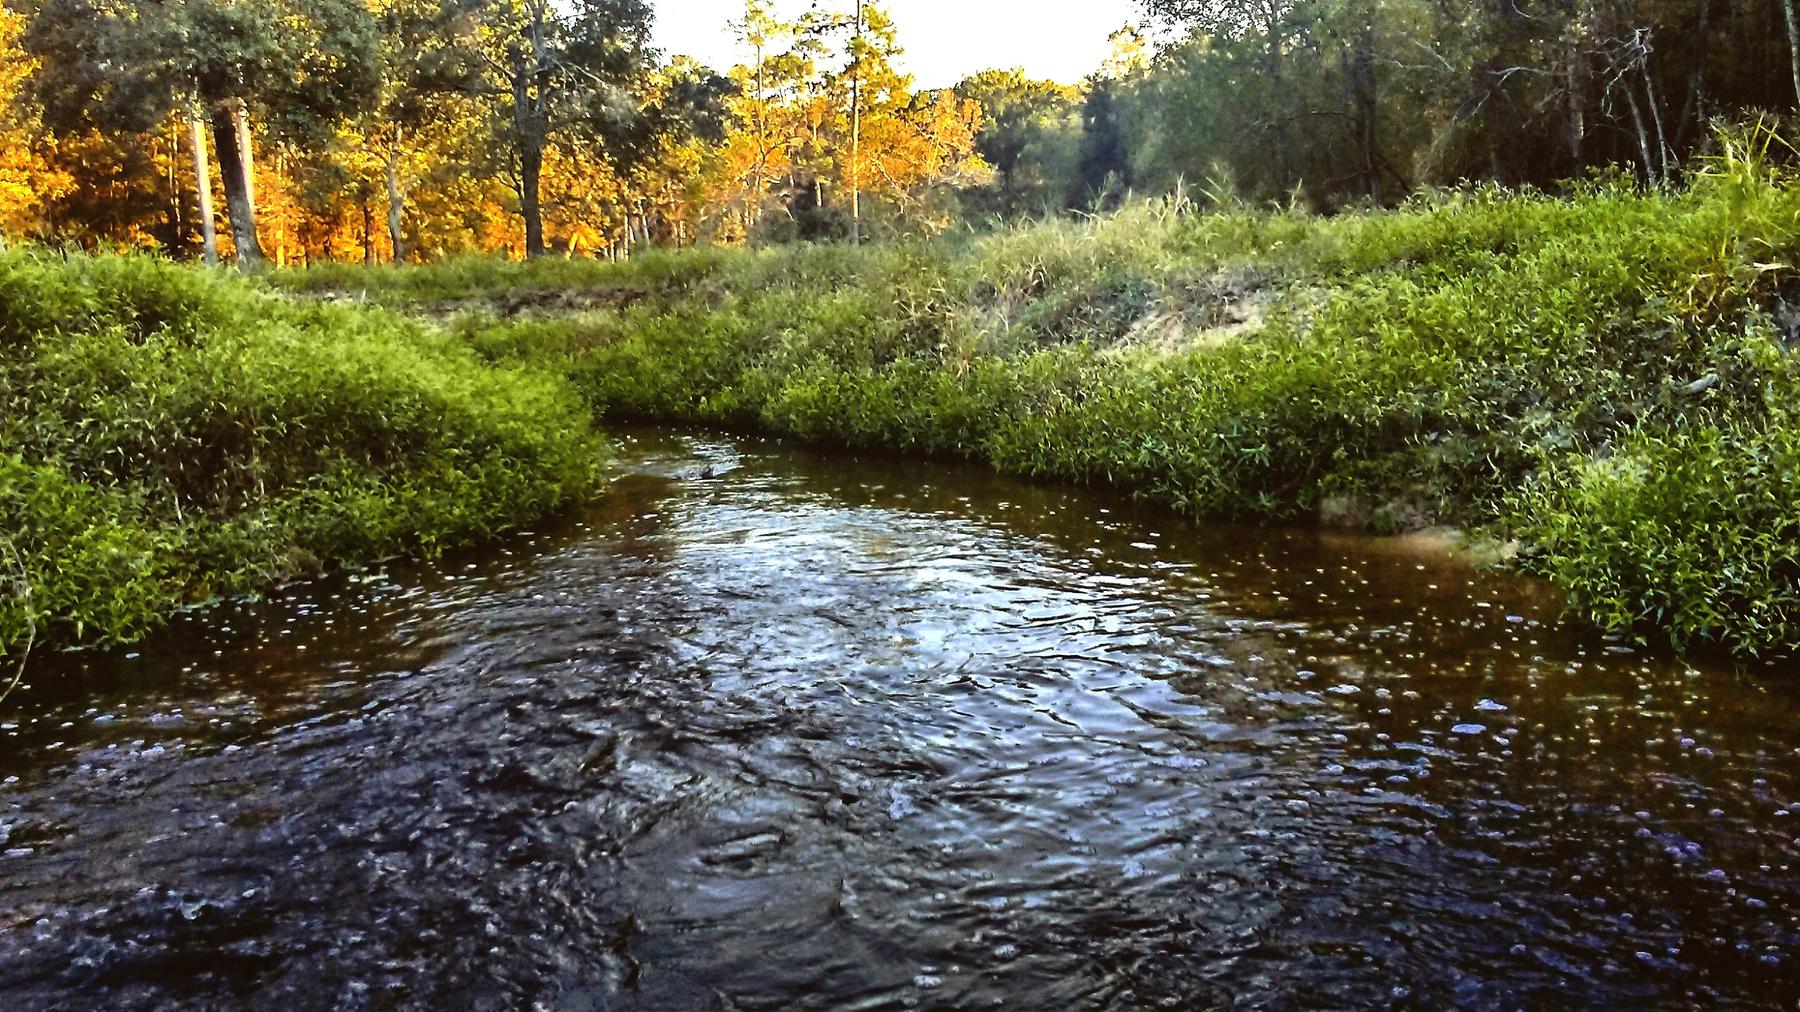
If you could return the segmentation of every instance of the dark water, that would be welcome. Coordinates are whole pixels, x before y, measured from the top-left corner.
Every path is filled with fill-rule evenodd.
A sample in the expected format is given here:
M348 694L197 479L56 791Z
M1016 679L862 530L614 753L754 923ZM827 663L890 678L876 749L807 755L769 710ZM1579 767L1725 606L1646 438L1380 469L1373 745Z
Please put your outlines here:
M1186 525L1109 495L1024 486L932 465L828 459L760 442L644 437L630 445L613 496L580 522L438 565L298 588L264 604L208 612L134 654L45 660L0 730L0 1008L882 1008L1796 1007L1800 983L1800 682L1691 670L1559 624L1555 602L1535 585L1392 544Z

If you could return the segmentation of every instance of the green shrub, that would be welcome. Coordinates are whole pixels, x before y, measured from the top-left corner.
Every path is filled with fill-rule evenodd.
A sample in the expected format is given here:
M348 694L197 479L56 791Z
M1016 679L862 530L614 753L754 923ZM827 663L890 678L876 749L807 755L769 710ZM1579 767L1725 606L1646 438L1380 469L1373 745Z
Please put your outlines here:
M1399 209L1326 218L1234 208L1202 215L1177 202L1142 203L1100 220L1025 225L995 235L855 249L838 246L659 254L626 264L450 265L360 276L379 300L412 305L459 290L490 303L454 329L486 358L567 375L597 415L757 428L810 441L969 457L1021 475L1123 485L1205 516L1304 519L1327 501L1365 503L1368 524L1384 531L1426 520L1516 532L1537 544L1536 564L1605 626L1663 625L1681 642L1709 640L1757 653L1799 645L1786 484L1796 429L1777 391L1797 389L1773 316L1800 312L1800 188L1730 137L1686 192L1644 192L1619 179L1597 179L1571 198L1483 189L1422 197ZM560 286L633 290L634 300L504 320L506 289L545 291ZM297 290L347 287L302 273L275 280Z
M51 643L116 640L139 637L175 607L245 590L324 565L460 544L540 515L595 488L604 453L585 403L565 379L546 369L488 362L456 337L383 311L293 303L230 277L137 257L70 258L14 251L0 257L0 528L12 533L0 552L0 577L16 590L0 607L0 652L35 626ZM6 555L26 558L22 579L8 573Z
M1518 500L1522 529L1543 551L1535 567L1565 590L1576 607L1604 626L1621 629L1662 627L1674 643L1711 642L1736 653L1756 655L1788 651L1800 642L1800 429L1784 424L1776 429L1720 428L1709 425L1661 435L1639 434L1608 459L1576 461L1547 476Z
M0 597L0 655L34 633L47 640L60 633L72 639L119 639L133 637L155 626L167 607L162 590L170 579L169 536L141 524L142 506L125 495L78 483L56 465L30 466L16 456L0 459L0 517L5 517L6 533L0 536L0 578L12 592Z

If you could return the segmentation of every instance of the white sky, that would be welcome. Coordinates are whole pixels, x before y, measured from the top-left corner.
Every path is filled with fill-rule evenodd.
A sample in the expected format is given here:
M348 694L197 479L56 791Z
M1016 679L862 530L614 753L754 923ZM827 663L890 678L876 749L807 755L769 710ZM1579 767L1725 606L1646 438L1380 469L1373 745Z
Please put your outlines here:
M982 69L1024 67L1031 76L1073 84L1097 69L1109 53L1108 36L1126 24L1141 20L1140 10L1131 0L882 0L895 19L904 55L900 62L922 88L946 87ZM728 23L743 17L743 0L654 0L656 44L668 55L689 55L721 71L745 59ZM776 0L777 15L788 18L806 10L814 0ZM816 0L827 8L855 0Z

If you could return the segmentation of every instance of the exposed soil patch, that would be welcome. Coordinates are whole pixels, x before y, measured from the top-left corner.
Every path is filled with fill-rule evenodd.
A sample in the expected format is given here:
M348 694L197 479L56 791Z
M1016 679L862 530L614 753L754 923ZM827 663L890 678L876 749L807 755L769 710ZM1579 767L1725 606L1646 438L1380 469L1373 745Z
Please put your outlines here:
M554 289L513 291L491 296L450 300L427 307L422 311L428 316L452 316L471 311L486 311L507 319L534 316L554 316L596 311L623 311L646 299L649 293L636 289L611 288L607 289Z
M1266 322L1271 308L1281 294L1267 279L1253 270L1222 270L1183 290L1170 292L1136 320L1119 343L1118 348L1142 348L1172 353L1231 344L1259 330Z
M633 288L591 288L587 289L529 289L454 298L422 303L408 309L411 315L442 321L473 312L485 313L506 320L545 316L560 316L599 311L624 311L644 300L649 293ZM367 290L352 291L339 289L310 293L310 297L329 302L362 304L370 299Z

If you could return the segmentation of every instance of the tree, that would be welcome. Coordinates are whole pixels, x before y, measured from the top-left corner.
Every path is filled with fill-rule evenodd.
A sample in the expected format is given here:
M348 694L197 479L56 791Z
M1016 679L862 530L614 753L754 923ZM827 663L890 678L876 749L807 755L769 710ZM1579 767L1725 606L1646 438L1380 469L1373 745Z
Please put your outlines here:
M1043 192L1056 184L1049 170L1055 159L1048 147L1060 141L1080 115L1080 90L1050 82L1029 79L1021 69L983 71L963 81L955 90L958 95L976 103L982 111L981 126L975 138L976 149L996 174L991 192L992 210L1004 217L1015 217L1041 201Z
M851 137L850 160L851 224L851 245L860 245L862 240L861 193L861 138L864 65L869 54L865 46L865 0L855 0L855 9L851 39L851 62L847 71L851 82Z
M38 112L28 104L25 88L28 77L36 70L35 62L28 58L19 45L25 19L4 7L0 7L0 241L33 233L40 227L44 203L66 191L71 184L69 177L48 162L44 156Z
M151 0L44 0L32 17L26 36L26 48L44 64L34 81L49 124L63 135L91 129L132 133L150 131L174 116L198 116L209 124L239 263L248 270L263 262L256 226L247 116L259 108L286 128L334 120L365 101L373 89L374 22L356 0L193 0L176 6Z
M377 203L385 205L380 215L387 255L397 263L408 259L407 212L409 190L415 177L424 170L430 132L448 127L461 110L456 94L466 84L465 53L459 49L454 21L447 19L440 0L367 0L379 31L373 73L376 83L372 99L351 118L316 124L292 137L305 143L289 145L288 157L308 174L328 177L328 183L300 182L307 206L323 222L353 210L365 260L379 256L373 228ZM354 207L343 208L341 197L354 197Z
M937 233L951 226L959 209L957 195L970 188L990 185L994 170L979 154L976 141L984 119L980 104L957 94L952 88L917 93L899 114L875 120L864 141L871 157L866 159L873 174L872 197L890 207L890 229L903 234Z
M729 99L737 93L733 81L683 57L652 74L644 95L644 108L633 129L613 144L630 152L630 157L611 167L617 196L612 199L623 208L624 247L636 242L669 242L682 246L699 236L707 170L726 135ZM570 173L577 185L599 173Z
M1790 52L1791 71L1797 99L1800 99L1800 17L1796 13L1794 0L1782 0L1786 31Z
M849 13L814 14L802 20L802 31L821 36L840 34L845 38L844 53L845 64L842 71L829 80L830 89L838 94L834 104L843 121L837 128L848 135L840 140L838 162L840 184L849 194L849 239L853 246L861 243L863 230L862 201L866 163L863 141L864 129L875 118L910 100L911 81L894 68L894 61L901 51L890 13L868 0L852 0Z
M737 166L735 174L742 180L742 224L746 237L759 226L770 182L787 172L790 154L798 141L789 109L814 73L815 40L801 35L796 24L778 21L768 0L746 0L744 19L734 26L750 60L731 72L737 88L728 112L738 128L727 132L725 148L726 163Z
M1146 69L1145 38L1133 27L1127 26L1111 35L1112 52L1105 64L1087 81L1082 112L1082 133L1075 179L1067 198L1069 208L1102 208L1114 206L1132 184L1133 173L1121 96L1128 78Z
M1552 187L1599 164L1631 165L1647 183L1675 178L1685 158L1710 136L1713 119L1751 109L1793 109L1800 98L1795 59L1800 43L1789 35L1790 0L1492 0L1474 5L1392 0L1143 0L1146 11L1185 36L1164 49L1153 68L1137 80L1131 120L1134 166L1157 184L1206 161L1222 161L1256 196L1275 196L1301 185L1322 204L1354 198L1388 200L1417 181L1452 184L1477 179Z
M744 20L737 25L748 61L730 71L736 90L727 100L726 134L722 143L720 167L731 193L726 199L736 203L742 237L748 239L761 233L767 214L780 206L792 209L800 190L811 190L812 203L819 203L828 167L824 139L832 114L828 75L820 68L828 53L827 41L835 31L832 16L814 9L795 22L778 20L767 0L747 0Z
M1125 129L1119 102L1119 82L1111 78L1097 77L1089 82L1082 113L1083 129L1076 179L1069 197L1070 206L1076 208L1107 208L1115 205L1130 185L1132 172Z
M439 18L441 8L431 0L376 0L374 10L381 28L379 93L360 133L365 139L365 166L372 156L379 165L386 206L385 223L392 260L399 264L407 259L405 220L409 172L408 138L443 123L452 113L445 102L443 73L455 61L446 51Z
M632 135L642 110L634 89L642 85L654 59L648 42L652 13L645 0L446 0L443 10L465 62L464 92L490 103L501 117L500 131L511 151L527 257L539 257L547 252L541 194L546 151L554 139L585 141L596 153L618 159L627 154L616 143Z

